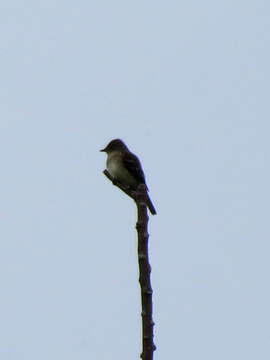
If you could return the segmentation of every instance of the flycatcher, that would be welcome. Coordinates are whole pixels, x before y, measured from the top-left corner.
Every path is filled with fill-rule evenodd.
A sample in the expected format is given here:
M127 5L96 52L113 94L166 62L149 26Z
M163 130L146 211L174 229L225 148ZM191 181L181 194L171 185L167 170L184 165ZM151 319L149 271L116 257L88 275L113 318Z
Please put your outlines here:
M111 176L115 179L120 183L128 187L132 190L136 191L138 186L141 184L145 185L148 192L147 184L146 186L144 173L141 166L140 162L137 156L131 152L122 140L118 139L114 139L103 149L99 151L107 152L107 159L106 163L107 169ZM152 215L156 215L156 211L147 192L147 205Z

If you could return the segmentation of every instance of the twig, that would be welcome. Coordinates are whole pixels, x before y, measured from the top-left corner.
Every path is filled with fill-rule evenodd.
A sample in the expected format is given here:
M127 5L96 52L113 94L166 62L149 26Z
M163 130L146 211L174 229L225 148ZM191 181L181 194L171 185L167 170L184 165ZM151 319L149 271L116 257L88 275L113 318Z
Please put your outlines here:
M149 218L147 212L146 201L147 203L146 196L147 192L146 187L144 184L139 185L136 193L129 188L118 182L111 176L107 170L104 170L104 174L112 183L123 191L136 202L138 215L136 226L138 237L138 253L139 275L139 281L141 289L142 317L142 351L141 356L142 360L153 360L153 353L156 348L153 341L153 331L154 323L152 317L152 290L150 277L151 271L151 267L149 262L148 249L148 242L149 236L147 228Z
M143 350L140 357L144 360L153 360L153 353L156 348L153 341L153 331L154 323L152 317L152 290L150 277L151 271L151 267L149 262L148 247L148 242L149 236L147 228L149 218L147 213L146 200L146 188L142 183L137 190L137 202L138 220L136 226L138 237L138 252L139 274L139 281L141 289L142 317L142 336Z
M117 186L119 188L135 201L136 201L136 192L135 192L129 188L130 187L125 186L112 177L108 171L106 170L103 171L103 172L106 177L113 183L113 185Z

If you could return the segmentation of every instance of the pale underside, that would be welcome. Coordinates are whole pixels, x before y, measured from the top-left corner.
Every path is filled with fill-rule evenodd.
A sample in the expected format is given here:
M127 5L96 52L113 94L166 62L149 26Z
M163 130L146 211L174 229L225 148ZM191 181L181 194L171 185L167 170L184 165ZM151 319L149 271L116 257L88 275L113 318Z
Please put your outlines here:
M136 188L138 184L136 180L130 173L126 168L123 163L121 154L118 153L120 152L113 152L109 154L108 155L106 166L107 164L107 170L109 171L110 175L114 177L117 180L122 183L130 186L131 187Z

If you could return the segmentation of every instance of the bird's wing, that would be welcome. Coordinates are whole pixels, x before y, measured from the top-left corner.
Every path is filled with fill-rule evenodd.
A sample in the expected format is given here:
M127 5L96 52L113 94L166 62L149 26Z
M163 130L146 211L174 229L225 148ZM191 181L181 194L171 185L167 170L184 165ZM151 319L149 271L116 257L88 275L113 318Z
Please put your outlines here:
M123 158L123 162L126 168L130 173L138 182L138 184L145 184L145 178L144 173L141 166L139 159L138 160L137 156L130 152L125 152Z

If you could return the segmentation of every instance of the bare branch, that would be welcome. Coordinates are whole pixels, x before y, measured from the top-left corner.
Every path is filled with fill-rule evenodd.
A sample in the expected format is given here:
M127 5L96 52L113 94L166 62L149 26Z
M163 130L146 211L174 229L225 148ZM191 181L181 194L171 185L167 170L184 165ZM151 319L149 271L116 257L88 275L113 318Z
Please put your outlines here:
M114 185L118 187L118 188L124 192L135 201L136 201L136 192L135 192L129 188L129 187L122 184L112 177L108 171L109 170L104 170L103 173L113 184Z
M137 190L137 200L136 200L138 215L138 220L136 226L138 237L138 252L139 274L139 281L141 289L142 317L142 336L143 350L141 356L143 360L153 360L153 353L156 348L153 341L153 331L154 323L152 317L152 290L150 277L151 271L151 267L149 262L148 247L148 242L149 236L147 228L149 218L147 213L146 187L142 183Z
M151 271L151 267L149 262L148 247L148 242L149 236L147 228L149 218L147 212L147 190L144 184L139 185L136 192L131 190L129 187L125 186L114 179L107 170L104 170L104 174L113 184L119 188L135 201L137 206L138 218L136 226L138 237L138 253L139 275L139 280L141 291L141 298L142 310L141 314L142 318L142 347L143 347L141 355L142 360L153 360L153 353L156 348L153 341L153 331L154 323L152 317L152 290L150 277Z

